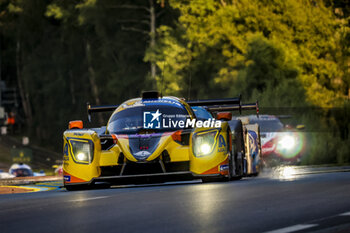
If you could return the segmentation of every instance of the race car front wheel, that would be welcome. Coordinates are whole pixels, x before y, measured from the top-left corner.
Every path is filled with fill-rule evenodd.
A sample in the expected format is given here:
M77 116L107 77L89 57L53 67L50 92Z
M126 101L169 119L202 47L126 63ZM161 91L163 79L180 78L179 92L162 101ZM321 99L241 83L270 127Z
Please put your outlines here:
M92 188L88 185L66 185L63 187L65 187L67 191L73 191L86 190Z
M73 185L65 185L66 190L69 191L76 191L83 190L100 189L107 189L111 187L111 185L107 183L102 183L100 184L89 184Z

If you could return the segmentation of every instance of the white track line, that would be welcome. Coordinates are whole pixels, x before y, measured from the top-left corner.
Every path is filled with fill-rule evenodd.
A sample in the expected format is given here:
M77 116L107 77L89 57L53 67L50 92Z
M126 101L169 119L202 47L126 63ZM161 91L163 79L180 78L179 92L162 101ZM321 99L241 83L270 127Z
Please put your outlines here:
M302 230L313 227L318 226L317 224L300 224L292 226L279 229L267 232L265 233L288 233L297 231Z
M339 214L339 216L350 216L350 212L344 212L346 213Z
M99 197L84 198L72 200L67 201L70 202L79 202L93 200L99 199L103 199L108 197L110 196L97 196Z

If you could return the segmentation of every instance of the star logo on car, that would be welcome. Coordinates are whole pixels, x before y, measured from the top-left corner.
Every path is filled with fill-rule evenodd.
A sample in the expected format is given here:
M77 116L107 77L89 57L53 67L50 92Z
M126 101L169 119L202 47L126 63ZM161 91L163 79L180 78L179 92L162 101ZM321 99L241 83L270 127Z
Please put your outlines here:
M151 121L152 122L155 120L159 121L159 116L163 115L159 112L159 110L158 108L156 112L151 114L153 117Z
M141 160L145 159L151 155L151 153L147 151L140 151L136 153L134 153L134 157L139 160Z

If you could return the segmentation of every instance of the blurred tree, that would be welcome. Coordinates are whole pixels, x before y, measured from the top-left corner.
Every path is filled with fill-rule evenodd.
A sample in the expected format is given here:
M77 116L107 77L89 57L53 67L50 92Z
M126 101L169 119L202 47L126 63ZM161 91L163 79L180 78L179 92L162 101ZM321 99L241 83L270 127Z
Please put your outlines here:
M290 52L278 41L271 41L261 36L255 36L249 39L248 44L247 51L244 57L243 65L238 72L236 84L231 87L231 93L240 92L245 96L251 97L253 99L258 99L262 106L274 106L272 107L287 106L292 107L305 105L305 97L303 87L297 79L300 73L295 56Z
M192 88L198 92L197 97L204 97L208 95L217 95L216 89L227 90L218 95L228 96L233 89L239 92L244 92L239 83L248 61L246 56L251 38L261 36L278 47L281 52L288 55L288 59L294 61L294 69L298 72L293 72L295 82L299 82L305 90L307 102L323 107L340 106L348 94L341 80L346 79L346 71L339 64L337 58L344 51L337 45L342 43L342 38L339 34L340 23L336 20L332 10L324 6L322 2L317 3L299 0L291 1L248 1L244 0L234 1L170 1L171 6L180 12L179 22L175 29L164 25L158 29L162 35L161 42L157 49L147 51L146 59L153 57L157 59L157 63L160 69L164 69L164 80L170 80L170 93L186 93L184 79L190 71L194 77ZM261 91L266 87L268 79L261 77L257 80L257 76L246 76L245 82L250 84L249 88L256 88ZM278 69L272 64L260 71L265 75ZM279 78L279 82L287 81L291 79ZM206 86L205 92L201 93L202 86ZM270 56L279 56L278 52ZM284 95L293 95L292 91ZM171 49L172 57L168 56ZM267 70L270 66L273 70Z

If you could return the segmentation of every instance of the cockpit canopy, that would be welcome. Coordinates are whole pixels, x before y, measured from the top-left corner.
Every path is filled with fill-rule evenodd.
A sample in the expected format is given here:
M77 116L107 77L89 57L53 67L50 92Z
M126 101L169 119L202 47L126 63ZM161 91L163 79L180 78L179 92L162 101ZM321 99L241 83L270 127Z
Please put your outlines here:
M115 134L134 134L146 129L150 129L153 131L158 132L175 131L181 129L178 124L176 126L168 122L171 121L185 121L192 116L191 115L182 103L174 99L166 97L161 99L145 100L141 100L135 101L131 104L127 102L124 104L113 113L109 121L107 128L108 133Z

